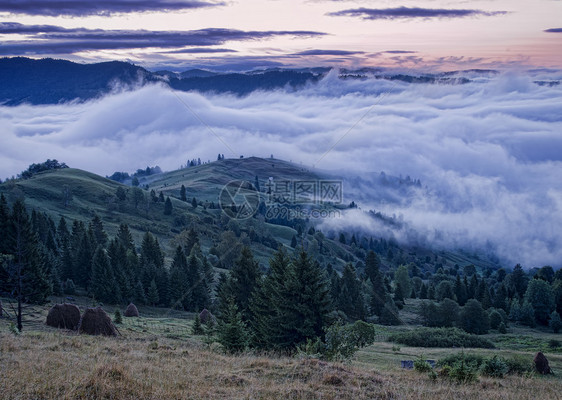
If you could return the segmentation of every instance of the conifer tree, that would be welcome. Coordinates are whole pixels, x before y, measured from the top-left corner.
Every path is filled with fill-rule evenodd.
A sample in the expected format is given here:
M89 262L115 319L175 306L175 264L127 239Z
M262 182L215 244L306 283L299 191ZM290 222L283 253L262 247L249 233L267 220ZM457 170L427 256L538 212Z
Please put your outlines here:
M169 197L167 197L164 206L164 215L171 215L173 210L173 206L171 201Z
M180 190L180 199L185 202L187 201L186 193L186 189L185 185L182 184Z
M150 283L148 290L148 293L146 298L148 303L153 306L157 305L159 303L160 299L158 291L158 288L156 284L156 281L153 279Z
M248 329L236 304L236 301L232 298L230 298L225 305L223 313L218 322L217 336L218 341L225 350L230 353L238 353L243 351L246 349L249 342Z
M109 259L104 249L99 245L94 254L92 261L92 271L91 290L95 298L99 301L110 303L118 303L120 300L120 291L115 279Z
M279 342L280 346L286 348L293 348L305 342L308 338L321 337L324 332L323 328L327 325L329 314L331 310L331 301L329 295L329 288L324 274L317 262L313 262L303 250L292 260L287 280L284 286L284 290L292 295L279 305L279 313L280 317L279 326L282 332Z

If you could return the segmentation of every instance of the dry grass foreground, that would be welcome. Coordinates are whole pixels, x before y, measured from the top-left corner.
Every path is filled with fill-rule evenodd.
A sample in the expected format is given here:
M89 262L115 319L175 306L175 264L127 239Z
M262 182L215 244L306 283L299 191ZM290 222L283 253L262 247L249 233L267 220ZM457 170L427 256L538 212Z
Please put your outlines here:
M149 338L110 338L72 335L55 332L32 332L17 336L0 332L0 398L5 399L250 399L509 399L558 399L562 392L562 383L558 380L543 378L510 377L499 380L481 378L477 384L457 385L442 381L432 382L427 376L411 371L384 372L342 364L286 358L270 358L250 355L228 356L208 350L193 342L164 339L153 340Z

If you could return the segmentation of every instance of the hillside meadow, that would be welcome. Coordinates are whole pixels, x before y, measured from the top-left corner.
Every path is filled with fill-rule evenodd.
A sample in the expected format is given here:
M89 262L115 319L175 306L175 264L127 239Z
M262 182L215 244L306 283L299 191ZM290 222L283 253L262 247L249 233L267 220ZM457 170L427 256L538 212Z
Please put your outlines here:
M414 359L422 353L425 358L438 360L461 349L412 348L387 342L388 335L398 329L378 326L376 343L359 351L352 360L344 363L327 362L307 357L290 357L268 354L245 353L236 356L224 354L216 344L209 346L203 343L203 337L191 335L192 314L141 306L141 318L127 318L118 326L121 336L113 338L79 335L73 332L53 329L43 325L49 307L35 306L27 310L22 334L14 335L6 318L0 320L0 391L3 399L314 399L508 399L561 399L562 387L562 349L548 349L548 340L561 336L537 331L527 332L524 328L512 327L507 335L485 335L496 344L496 349L462 349L467 354L518 356L526 358L530 363L535 352L540 349L545 352L556 375L544 377L531 374L509 375L501 380L479 376L477 383L457 384L441 377L434 381L426 374L400 369L400 360ZM88 300L78 298L81 308L88 305ZM105 310L113 316L114 308L106 305Z

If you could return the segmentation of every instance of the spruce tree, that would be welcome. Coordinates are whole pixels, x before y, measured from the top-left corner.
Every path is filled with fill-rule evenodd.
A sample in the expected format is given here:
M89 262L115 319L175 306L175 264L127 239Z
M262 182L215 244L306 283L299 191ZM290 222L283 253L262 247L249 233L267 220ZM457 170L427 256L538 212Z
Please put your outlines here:
M153 306L157 305L159 303L160 299L158 291L158 288L156 284L156 281L153 279L150 283L148 290L148 293L146 299L149 304Z
M377 280L380 273L380 259L375 252L371 250L368 253L365 259L365 274L366 278L370 280L373 284Z
M238 353L245 350L249 342L248 329L236 304L236 301L232 298L230 298L225 305L223 313L218 321L217 338L224 350L230 353Z
M170 269L170 295L171 303L174 308L187 309L186 305L190 300L185 301L188 296L187 269L187 260L181 245L176 248L175 254Z
M164 215L171 215L173 210L173 206L171 201L169 197L167 197L164 206Z
M251 321L251 313L249 308L251 297L257 285L260 274L258 263L254 259L251 250L247 247L243 247L240 256L235 262L235 264L230 273L229 277L230 295L234 300L238 309L242 314L244 321Z
M186 192L186 188L182 183L180 190L180 199L185 202L187 201Z
M280 320L279 325L281 331L280 346L286 348L293 348L303 343L308 339L322 336L328 321L328 316L331 311L331 301L329 295L329 288L323 272L317 262L313 262L303 250L292 260L284 290L290 295L279 307Z
M95 298L99 301L110 303L118 303L120 300L120 291L114 276L109 259L104 249L99 245L94 254L92 261L92 271L91 290Z
M365 318L365 306L361 284L357 276L355 268L351 264L347 264L344 269L341 282L342 286L342 289L339 300L340 308L351 320L361 320Z

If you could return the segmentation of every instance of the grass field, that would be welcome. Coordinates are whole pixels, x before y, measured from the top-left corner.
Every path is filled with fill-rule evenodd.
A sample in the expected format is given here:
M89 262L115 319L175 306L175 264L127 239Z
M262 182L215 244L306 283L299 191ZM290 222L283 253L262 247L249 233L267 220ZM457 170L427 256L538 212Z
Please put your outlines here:
M556 399L562 397L562 352L548 349L547 340L561 336L512 326L508 335L487 335L499 347L493 350L463 349L466 353L474 352L485 355L499 354L506 357L520 355L531 361L536 350L544 350L557 376L509 376L502 379L480 377L477 383L460 385L441 379L434 382L426 375L400 368L400 360L410 360L422 354L425 358L437 360L461 349L439 349L398 346L385 340L396 328L377 326L377 338L375 344L360 350L349 363L332 363L316 360L247 353L239 356L224 355L216 344L210 349L202 343L202 338L191 334L192 314L178 311L140 306L141 318L127 318L118 326L121 336L115 338L95 337L49 328L43 324L49 307L34 306L26 310L23 335L15 335L10 332L8 319L0 319L0 391L2 399L451 399ZM88 298L76 298L81 309L90 305ZM113 315L114 307L104 306L107 312Z

